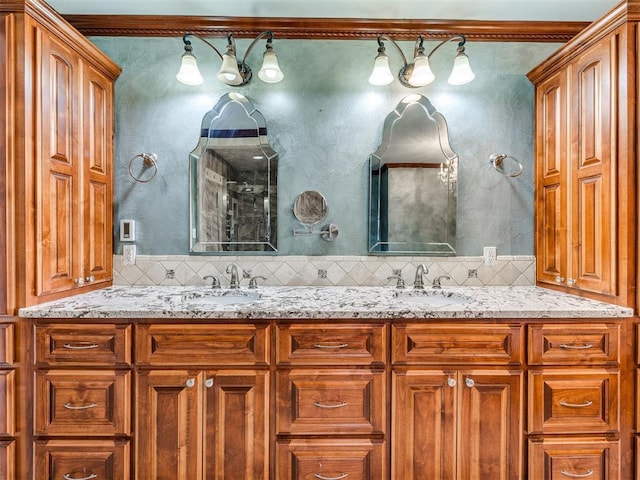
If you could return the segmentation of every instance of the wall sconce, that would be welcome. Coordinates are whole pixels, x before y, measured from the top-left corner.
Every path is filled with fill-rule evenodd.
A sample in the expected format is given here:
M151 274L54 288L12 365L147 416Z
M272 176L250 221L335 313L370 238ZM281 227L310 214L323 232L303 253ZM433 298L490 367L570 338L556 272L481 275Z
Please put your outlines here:
M377 38L378 46L378 54L375 59L373 70L369 78L369 83L376 85L385 85L391 83L394 78L389 66L389 62L382 39L390 41L401 54L404 65L400 70L398 76L401 84L407 87L416 88L430 84L435 78L429 64L429 59L441 46L450 41L458 41L457 55L454 59L453 68L448 80L450 85L460 85L468 83L476 77L471 70L464 46L466 39L463 35L453 36L439 43L427 56L424 52L423 37L419 35L414 48L414 63L408 63L407 59L397 43L389 36L381 33Z
M266 49L263 55L263 64L257 76L266 83L278 83L285 77L279 66L272 44L274 34L270 31L264 31L257 36L249 46L241 62L237 61L235 41L231 32L227 36L227 50L223 55L212 43L201 37L191 33L187 33L183 35L184 48L185 52L182 56L181 66L176 78L181 82L188 85L198 85L202 83L203 79L198 69L196 57L192 52L191 42L186 38L191 37L197 38L213 49L223 62L216 76L221 82L231 86L243 86L252 79L252 71L245 61L251 50L261 38L267 37Z

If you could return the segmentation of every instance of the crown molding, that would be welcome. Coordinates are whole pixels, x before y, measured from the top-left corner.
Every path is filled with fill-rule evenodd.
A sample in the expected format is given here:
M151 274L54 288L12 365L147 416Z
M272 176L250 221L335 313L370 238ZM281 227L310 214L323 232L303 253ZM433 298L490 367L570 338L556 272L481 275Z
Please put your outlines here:
M567 42L590 24L585 22L572 22L441 20L317 18L222 17L196 16L104 15L67 15L63 17L83 34L89 36L134 36L173 37L188 32L203 36L225 36L230 33L239 38L251 38L266 30L272 30L277 38L304 39L369 39L381 33L387 34L398 40L413 40L419 35L432 39L444 39L456 34L463 34L469 39L475 41L516 42Z

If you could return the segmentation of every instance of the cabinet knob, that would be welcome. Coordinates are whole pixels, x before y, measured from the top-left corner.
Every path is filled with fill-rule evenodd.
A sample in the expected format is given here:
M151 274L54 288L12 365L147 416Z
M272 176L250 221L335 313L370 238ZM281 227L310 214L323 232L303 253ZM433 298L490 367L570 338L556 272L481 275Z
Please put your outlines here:
M450 377L447 381L447 385L450 387L455 387L457 383L455 379Z
M193 387L195 384L195 379L193 378L189 378L186 382L186 386L189 388Z
M558 283L564 283L565 279L565 278L559 275L555 277L555 281Z
M570 286L575 286L577 283L578 282L574 279L571 278L567 279L567 284Z
M85 279L85 281L90 283L95 281L95 276L93 275L89 276L88 275Z
M465 385L470 388L472 388L475 384L474 380L472 378L468 378L468 376L465 380Z
M77 285L84 285L85 281L84 278L76 278L75 280L74 278L74 283Z
M205 386L206 388L210 388L213 387L214 383L214 380L211 378L209 378L205 380Z

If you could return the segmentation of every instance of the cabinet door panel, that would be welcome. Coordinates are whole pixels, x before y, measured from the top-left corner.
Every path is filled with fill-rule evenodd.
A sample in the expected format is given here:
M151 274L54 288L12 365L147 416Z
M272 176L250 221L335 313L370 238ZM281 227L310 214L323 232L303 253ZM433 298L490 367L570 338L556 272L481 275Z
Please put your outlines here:
M269 373L265 371L243 371L208 372L205 376L205 440L204 444L205 480L250 480L269 480L269 387Z
M455 405L457 386L449 383L456 380L455 372L450 375L440 371L409 371L393 373L392 434L391 438L392 452L392 478L418 480L455 479L456 430L457 422Z
M2 440L0 443L0 478L9 480L15 478L15 442L12 440Z
M460 424L458 430L458 480L499 479L505 480L522 478L523 454L523 399L522 394L523 377L521 372L477 371L465 371L460 373L459 390L460 398Z
M11 436L15 435L15 424L14 399L16 370L0 370L0 436Z
M79 239L79 226L75 218L78 211L78 199L80 194L78 136L76 92L80 90L78 55L53 37L37 29L42 83L39 92L40 107L38 123L42 138L39 146L38 161L40 166L36 194L39 214L36 219L37 266L36 296L72 288L80 268L77 257L73 252Z
M201 478L202 474L202 376L183 371L152 371L138 373L136 403L138 407L136 429L136 480L179 480Z

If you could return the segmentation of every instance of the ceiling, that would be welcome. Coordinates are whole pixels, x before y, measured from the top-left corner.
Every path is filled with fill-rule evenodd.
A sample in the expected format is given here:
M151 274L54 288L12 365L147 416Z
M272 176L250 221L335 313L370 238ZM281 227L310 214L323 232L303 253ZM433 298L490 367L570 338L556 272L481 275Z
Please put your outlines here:
M106 15L113 14L136 15L171 15L237 17L340 18L450 20L546 21L566 21L589 22L601 16L618 4L620 0L389 0L385 2L379 0L183 0L48 0L49 4L62 15Z

